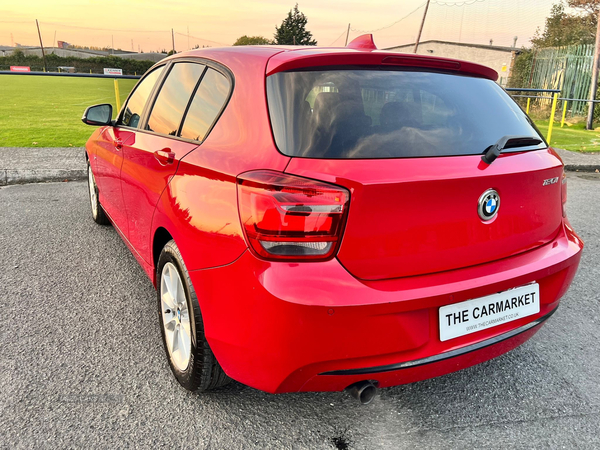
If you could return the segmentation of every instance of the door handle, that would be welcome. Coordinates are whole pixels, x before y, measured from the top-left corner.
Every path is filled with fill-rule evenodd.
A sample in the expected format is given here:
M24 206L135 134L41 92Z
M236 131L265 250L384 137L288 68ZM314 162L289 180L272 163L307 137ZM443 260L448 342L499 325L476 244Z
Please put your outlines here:
M117 150L122 150L123 145L123 141L120 139L115 139L114 141L114 145Z
M155 150L154 155L158 162L162 165L166 165L171 164L174 162L175 158L175 153L170 150L169 148L164 148L166 149L156 151Z

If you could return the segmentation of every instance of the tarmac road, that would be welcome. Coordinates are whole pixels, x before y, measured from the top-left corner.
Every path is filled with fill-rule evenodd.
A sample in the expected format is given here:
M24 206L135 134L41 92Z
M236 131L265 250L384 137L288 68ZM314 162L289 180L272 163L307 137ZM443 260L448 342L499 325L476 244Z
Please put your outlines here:
M102 447L241 448L375 449L380 448L600 448L600 176L596 174L569 173L569 219L586 243L579 273L557 312L528 343L508 354L478 366L440 378L383 390L372 406L364 407L344 393L321 393L269 395L236 383L214 393L198 395L185 392L171 375L162 348L152 285L113 229L95 225L90 218L85 182L20 185L0 188L0 306L0 448L98 448Z

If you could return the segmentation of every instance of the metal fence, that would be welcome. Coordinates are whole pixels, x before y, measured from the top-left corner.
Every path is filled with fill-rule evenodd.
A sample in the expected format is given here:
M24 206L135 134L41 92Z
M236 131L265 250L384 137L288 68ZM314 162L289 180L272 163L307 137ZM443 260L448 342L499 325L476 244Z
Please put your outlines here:
M559 100L562 104L562 115L560 127L564 126L566 118L568 105L577 105L584 109L587 102L590 106L600 103L600 100L579 99L564 97L558 97L562 90L556 89L543 89L521 88L507 88L506 90L513 98L527 98L526 112L529 116L531 101L532 99L537 100L542 100L551 101L551 109L546 140L549 144L552 134L553 126L557 107ZM526 92L526 95L518 94L512 94L512 92ZM541 96L537 94L553 94L550 96Z
M531 62L528 88L539 89L559 89L565 99L572 99L569 110L572 117L585 114L586 108L585 103L590 91L594 50L594 45L580 45L557 48L548 48L535 50ZM542 99L541 105L550 103L549 99Z

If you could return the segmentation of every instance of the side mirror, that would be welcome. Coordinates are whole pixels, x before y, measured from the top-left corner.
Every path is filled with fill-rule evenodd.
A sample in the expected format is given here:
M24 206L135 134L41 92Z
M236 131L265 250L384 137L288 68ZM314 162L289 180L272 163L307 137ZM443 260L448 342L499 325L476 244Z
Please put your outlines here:
M98 104L100 105L89 106L85 111L82 118L82 122L86 124L96 126L100 126L111 125L112 117L112 104Z

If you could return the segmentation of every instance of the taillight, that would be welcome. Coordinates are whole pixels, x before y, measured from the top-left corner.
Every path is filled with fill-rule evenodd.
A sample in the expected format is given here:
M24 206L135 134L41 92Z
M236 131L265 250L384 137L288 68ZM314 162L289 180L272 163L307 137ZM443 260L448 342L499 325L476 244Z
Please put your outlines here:
M563 218L567 216L566 208L567 198L567 179L566 174L563 169L562 178L561 194L562 204L562 212Z
M347 189L326 183L272 171L261 170L244 173L238 177L238 201L241 222L250 247L258 256L271 260L308 260L313 261L329 259L336 253L342 235L349 204L350 195Z

